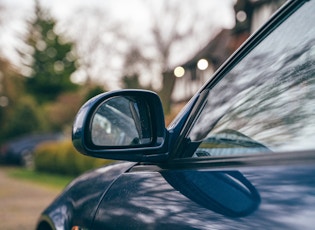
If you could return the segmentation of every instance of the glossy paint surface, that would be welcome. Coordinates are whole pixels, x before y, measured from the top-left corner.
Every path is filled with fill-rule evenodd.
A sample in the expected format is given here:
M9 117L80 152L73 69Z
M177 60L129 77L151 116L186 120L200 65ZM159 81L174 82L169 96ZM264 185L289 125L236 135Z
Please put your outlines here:
M252 167L242 167L219 170L175 170L158 172L154 171L138 171L134 173L126 173L119 178L106 194L97 213L93 228L98 229L222 229L252 229L263 226L264 229L312 229L315 224L315 169L315 164L305 166L299 165Z
M60 196L44 211L39 220L39 229L51 229L46 227L40 228L41 224L46 226L45 222L47 222L56 229L70 229L74 226L80 226L89 229L93 222L94 214L103 195L113 182L124 172L134 165L134 163L130 163L126 163L114 164L86 173L79 177L69 184Z

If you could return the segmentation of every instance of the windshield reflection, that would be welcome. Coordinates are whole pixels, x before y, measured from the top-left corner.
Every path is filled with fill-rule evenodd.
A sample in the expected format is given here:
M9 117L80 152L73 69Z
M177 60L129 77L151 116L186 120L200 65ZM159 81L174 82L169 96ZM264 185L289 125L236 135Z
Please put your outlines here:
M307 4L308 6L303 8L305 14L310 15L313 19L305 20L298 14L291 17L260 44L237 65L215 87L211 89L202 112L188 137L192 141L200 141L226 129L235 130L265 145L273 151L278 150L302 150L314 148L315 128L315 47L315 27L313 26L314 14L310 12L315 10L314 4Z

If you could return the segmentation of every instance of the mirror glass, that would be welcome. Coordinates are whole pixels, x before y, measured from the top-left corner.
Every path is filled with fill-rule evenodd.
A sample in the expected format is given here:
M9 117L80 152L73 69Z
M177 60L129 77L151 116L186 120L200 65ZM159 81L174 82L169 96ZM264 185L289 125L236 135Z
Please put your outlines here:
M149 108L145 100L141 98L135 97L116 96L108 99L101 104L97 109L92 119L91 130L90 129L92 144L99 146L109 146L113 147L126 146L124 147L147 144L150 144L152 140L152 130L150 120Z

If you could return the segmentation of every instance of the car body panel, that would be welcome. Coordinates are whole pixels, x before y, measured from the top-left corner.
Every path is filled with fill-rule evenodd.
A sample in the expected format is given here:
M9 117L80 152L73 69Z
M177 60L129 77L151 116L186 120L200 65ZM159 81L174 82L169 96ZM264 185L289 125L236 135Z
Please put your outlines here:
M68 185L60 196L58 196L54 202L44 211L39 220L38 229L43 229L40 227L50 225L49 229L71 229L72 226L77 225L87 228L91 227L95 212L103 195L115 180L123 173L132 167L135 163L126 162L124 163L118 163L94 170L86 173L77 178Z
M274 164L266 163L262 157L255 162L263 162L259 166L240 161L233 167L220 167L208 164L191 169L182 165L180 169L173 168L170 170L151 167L137 166L129 172L123 174L113 185L105 195L98 209L92 229L222 229L252 229L263 226L267 229L313 229L315 212L315 158L311 157L308 164L303 164L296 158L289 162L282 163L281 157L272 159ZM314 156L314 152L310 152L309 156Z

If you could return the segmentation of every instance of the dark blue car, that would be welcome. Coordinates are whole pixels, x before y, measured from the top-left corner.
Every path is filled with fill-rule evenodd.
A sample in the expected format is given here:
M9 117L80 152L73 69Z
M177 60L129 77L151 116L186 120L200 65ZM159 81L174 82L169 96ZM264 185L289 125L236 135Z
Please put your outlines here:
M315 0L297 0L288 2L223 65L206 84L191 100L169 127L165 128L162 108L160 100L154 92L139 90L124 90L101 94L90 100L82 107L76 118L73 129L73 144L81 153L95 157L120 160L124 162L97 169L81 176L68 185L64 191L42 214L38 223L38 229L224 229L315 229L315 223Z

